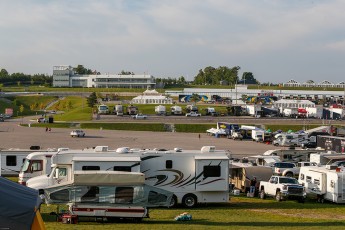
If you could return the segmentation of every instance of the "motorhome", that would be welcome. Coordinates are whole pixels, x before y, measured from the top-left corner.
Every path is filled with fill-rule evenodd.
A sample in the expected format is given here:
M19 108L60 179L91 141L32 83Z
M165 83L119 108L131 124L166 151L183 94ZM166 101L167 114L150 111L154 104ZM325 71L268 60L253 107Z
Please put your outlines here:
M171 114L174 115L182 115L182 107L180 106L174 105L176 106L172 106L171 109Z
M70 150L67 148L60 148L56 151L38 152L33 152L26 156L23 163L22 167L21 167L18 179L18 183L25 185L27 180L33 177L50 174L51 170L51 157L55 154L61 151L65 151Z
M163 105L157 105L159 106L155 106L155 111L156 115L166 115L166 107Z
M98 114L108 114L109 112L109 107L107 105L103 104L99 105L98 106Z
M45 176L40 176L27 180L27 186L38 189L42 192L46 187L72 179L74 171L100 170L117 171L143 172L145 175L145 184L166 190L170 192L174 193L172 205L181 203L187 207L194 207L199 203L228 202L229 197L228 190L229 161L228 152L223 150L216 150L214 146L205 146L198 150L184 150L177 148L173 150L156 149L152 150L142 150L125 148L120 148L115 151L109 151L106 146L95 147L95 150L64 151L54 155L52 158L52 171L49 177ZM61 175L57 178L56 176L59 171Z
M322 150L324 151L319 153L314 153L310 154L310 162L314 162L319 165L325 165L330 164L336 161L343 160L345 160L345 154L337 153L333 151L326 151Z
M10 149L6 150L0 150L1 174L3 176L18 176L22 165L25 160L25 159L33 150L13 149Z
M339 167L330 165L325 166L313 166L301 167L299 177L299 183L303 185L306 191L309 196L316 197L318 201L323 203L324 199L336 203L345 203L345 171L343 167Z
M242 192L248 192L250 187L250 181L256 176L257 182L264 181L268 181L273 174L272 170L270 167L260 166L255 166L251 164L247 163L231 163L230 166L230 171L229 175L230 175L229 181L231 185L232 185L234 189L238 189Z
M262 109L261 105L257 104L253 104L255 105L246 105L245 108L247 114L251 116L258 117L260 117L262 113Z
M280 162L282 162L281 161L279 156L275 156L259 155L254 155L256 156L251 156L247 157L248 160L254 164L252 165L262 166L273 167L275 163Z
M114 109L114 113L118 116L123 116L123 105L119 104L117 105L115 105Z
M216 112L215 108L211 107L209 107L205 109L206 113L206 115L215 116L217 116L217 112Z
M284 114L282 115L286 117L290 117L294 118L298 117L298 108L285 108L281 110L281 114Z
M127 108L127 114L130 115L136 115L138 112L138 107L133 105L129 105Z
M198 113L198 107L196 105L192 104L193 105L187 105L186 107L186 111L187 113L194 112Z

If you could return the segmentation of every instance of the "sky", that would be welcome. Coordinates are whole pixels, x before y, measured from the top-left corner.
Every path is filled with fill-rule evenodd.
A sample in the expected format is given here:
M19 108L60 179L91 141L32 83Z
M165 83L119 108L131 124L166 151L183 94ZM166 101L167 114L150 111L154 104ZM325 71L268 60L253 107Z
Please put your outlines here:
M141 74L149 74L161 78L176 78L183 76L188 80L193 80L200 70L210 66L240 67L239 75L240 79L243 72L251 72L259 82L284 83L291 79L302 83L308 80L313 80L317 83L326 80L337 83L345 80L345 1L340 0L173 0L60 0L2 0L0 4L0 69L6 69L10 74L19 72L29 74L52 74L53 66L62 65L70 65L75 67L80 64L87 68L103 73L117 74L123 70Z

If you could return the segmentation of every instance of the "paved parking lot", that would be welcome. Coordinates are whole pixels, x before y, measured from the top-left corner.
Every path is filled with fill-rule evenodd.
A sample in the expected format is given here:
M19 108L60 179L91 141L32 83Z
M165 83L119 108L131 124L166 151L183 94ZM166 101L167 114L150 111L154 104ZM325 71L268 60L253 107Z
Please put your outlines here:
M205 133L201 133L199 139L199 134L195 133L182 133L160 132L129 131L105 130L85 130L86 134L85 138L72 138L69 134L72 129L62 128L54 128L50 131L46 131L46 128L23 127L18 124L22 123L21 119L12 119L0 123L0 149L18 148L23 149L27 149L31 146L36 145L41 147L41 149L65 147L73 149L90 148L96 146L109 146L110 149L115 149L119 147L142 148L157 148L172 149L176 147L187 149L199 149L203 146L209 145L216 146L217 149L222 149L231 151L234 155L242 155L240 156L261 154L267 150L277 148L272 145L267 145L262 143L258 143L250 141L236 141L225 138L217 138L209 136ZM22 122L30 122L25 120Z

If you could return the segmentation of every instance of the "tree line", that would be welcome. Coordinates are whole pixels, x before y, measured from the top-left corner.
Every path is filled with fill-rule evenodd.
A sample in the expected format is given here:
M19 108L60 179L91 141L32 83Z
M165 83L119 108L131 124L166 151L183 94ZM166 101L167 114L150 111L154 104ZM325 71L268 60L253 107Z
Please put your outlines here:
M0 84L6 86L12 86L33 85L40 85L51 86L52 84L52 76L48 76L44 74L35 74L33 75L21 73L15 73L9 74L7 70L5 69L1 69L0 72Z

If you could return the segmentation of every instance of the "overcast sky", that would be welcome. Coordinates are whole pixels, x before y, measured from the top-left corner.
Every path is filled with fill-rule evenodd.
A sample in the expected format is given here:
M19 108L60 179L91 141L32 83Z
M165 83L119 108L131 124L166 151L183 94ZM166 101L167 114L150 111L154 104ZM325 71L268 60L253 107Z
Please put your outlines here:
M9 73L20 72L31 74L42 73L51 75L54 65L67 65L76 66L80 64L89 69L96 70L102 73L118 73L122 70L131 71L137 74L147 73L157 77L169 77L176 78L180 76L192 80L199 70L209 66L217 67L221 66L240 67L240 78L243 72L252 72L255 78L261 82L285 82L293 78L301 83L311 79L317 82L328 80L335 83L345 80L345 1L341 0L184 0L67 0L2 0L0 4L0 69L6 69Z

